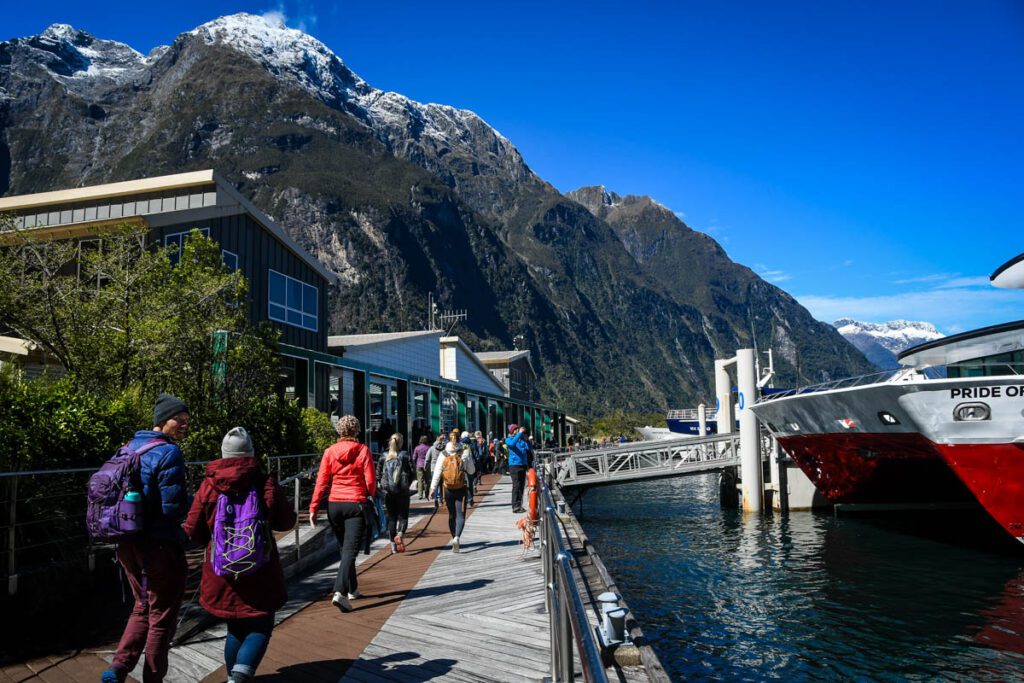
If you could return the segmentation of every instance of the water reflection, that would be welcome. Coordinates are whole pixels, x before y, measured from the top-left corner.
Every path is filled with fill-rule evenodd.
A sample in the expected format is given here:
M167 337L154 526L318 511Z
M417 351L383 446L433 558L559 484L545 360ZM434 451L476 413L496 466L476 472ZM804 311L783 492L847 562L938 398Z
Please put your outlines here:
M584 524L668 668L675 677L700 680L837 680L1024 680L1024 553L986 539L982 524L957 515L868 519L805 513L759 517L719 509L717 483L713 475L606 488L588 493Z

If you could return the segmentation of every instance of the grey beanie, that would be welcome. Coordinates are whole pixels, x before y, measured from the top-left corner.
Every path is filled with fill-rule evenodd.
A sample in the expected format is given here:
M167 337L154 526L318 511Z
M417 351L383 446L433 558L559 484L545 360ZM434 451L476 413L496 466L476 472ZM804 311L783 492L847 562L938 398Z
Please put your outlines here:
M223 458L240 457L246 456L250 457L254 456L254 450L252 442L247 432L244 428L239 426L229 430L222 441L221 452Z
M153 426L160 426L168 420L182 412L186 413L190 412L187 406L181 399L166 393L161 393L156 400L153 413Z

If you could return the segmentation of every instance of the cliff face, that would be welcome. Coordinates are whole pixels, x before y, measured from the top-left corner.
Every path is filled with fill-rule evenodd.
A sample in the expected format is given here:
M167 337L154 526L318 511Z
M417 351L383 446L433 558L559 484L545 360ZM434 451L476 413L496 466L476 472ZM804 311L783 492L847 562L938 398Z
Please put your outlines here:
M762 350L771 345L783 359L783 381L819 381L864 370L867 362L828 326L816 322L790 297L730 260L712 238L693 231L648 197L606 202L607 193L593 187L563 196L530 170L512 144L473 113L373 89L316 39L250 15L236 15L211 22L144 56L127 47L59 24L36 36L0 43L0 192L18 194L215 167L342 279L331 300L331 333L412 329L424 326L428 291L445 307L469 309L469 321L456 330L476 349L511 348L513 336L523 335L539 373L542 399L574 412L599 413L615 408L650 410L689 404L710 394L712 359L755 341Z

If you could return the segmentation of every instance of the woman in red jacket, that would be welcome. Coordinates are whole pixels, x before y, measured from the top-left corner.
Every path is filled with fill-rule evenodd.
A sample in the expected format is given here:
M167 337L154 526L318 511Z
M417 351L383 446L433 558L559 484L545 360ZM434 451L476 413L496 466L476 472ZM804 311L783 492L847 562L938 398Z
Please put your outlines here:
M352 610L350 600L359 598L355 561L365 533L364 505L376 494L376 479L373 459L369 449L356 440L361 428L359 420L350 414L340 418L337 425L340 440L325 450L319 469L316 484L309 510L311 527L315 527L320 504L329 487L328 516L339 545L341 556L332 603L344 613Z
M267 648L274 623L274 614L287 600L287 590L276 544L270 541L267 562L248 573L231 578L219 575L213 568L213 549L208 549L202 569L200 603L211 614L226 620L228 633L225 644L225 663L230 683L244 683L252 679ZM245 494L253 489L262 494L263 512L271 530L284 531L291 529L296 521L296 514L275 478L263 472L259 461L254 458L253 446L245 428L237 427L228 432L222 443L222 458L207 464L206 475L196 494L185 524L185 532L195 543L208 544L213 539L220 493Z

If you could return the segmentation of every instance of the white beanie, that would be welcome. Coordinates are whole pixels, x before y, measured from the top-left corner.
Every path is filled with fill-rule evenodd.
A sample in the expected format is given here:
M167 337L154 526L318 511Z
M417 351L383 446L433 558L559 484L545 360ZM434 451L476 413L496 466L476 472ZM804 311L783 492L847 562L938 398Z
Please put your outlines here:
M452 442L448 442L445 447L445 451L449 454L456 453L458 449L456 445Z
M223 439L221 449L222 457L226 458L247 456L250 457L254 456L254 448L247 431L241 426L230 429Z

